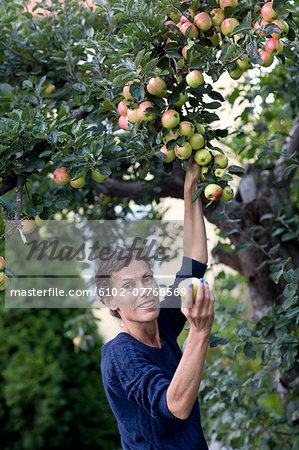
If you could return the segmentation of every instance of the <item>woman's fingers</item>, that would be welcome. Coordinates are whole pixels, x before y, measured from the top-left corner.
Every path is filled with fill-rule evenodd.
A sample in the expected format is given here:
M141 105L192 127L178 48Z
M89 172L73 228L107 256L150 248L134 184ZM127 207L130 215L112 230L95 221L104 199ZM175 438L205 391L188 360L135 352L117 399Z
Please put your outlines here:
M189 284L186 290L186 295L181 297L181 307L184 308L192 308L193 304L193 284Z

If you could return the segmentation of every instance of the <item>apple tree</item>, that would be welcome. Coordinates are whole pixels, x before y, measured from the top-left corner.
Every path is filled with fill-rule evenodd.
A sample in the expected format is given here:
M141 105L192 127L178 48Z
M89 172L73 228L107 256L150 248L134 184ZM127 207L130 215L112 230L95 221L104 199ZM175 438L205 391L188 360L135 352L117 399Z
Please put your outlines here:
M293 1L277 0L272 2L236 0L202 1L99 0L91 3L67 0L29 3L12 0L9 6L1 4L1 44L0 190L4 221L13 218L20 233L30 233L38 221L59 216L65 218L71 212L90 219L126 218L132 211L132 203L145 206L145 217L158 217L157 206L163 197L182 198L185 170L191 153L201 168L201 178L194 199L202 196L206 219L218 227L219 242L213 253L216 260L234 269L248 287L253 308L253 326L244 320L237 331L243 353L253 360L259 358L264 371L276 371L270 388L278 390L286 415L272 418L265 413L264 423L275 427L281 420L286 445L293 445L298 406L295 399L296 379L298 297L296 292L298 277L298 200L298 159L299 125L296 84L298 69L297 25ZM234 131L222 127L217 112L224 105L238 104L241 112ZM240 400L227 381L225 405L229 408ZM250 367L250 378L254 384L247 386L253 397L264 387L253 382L258 368ZM228 344L228 339L212 334L211 346ZM232 86L230 94L214 87L230 79ZM244 422L235 414L236 428L242 429ZM254 428L258 421L253 412L248 421ZM256 446L258 437L253 433L250 444ZM236 445L245 445L243 432Z

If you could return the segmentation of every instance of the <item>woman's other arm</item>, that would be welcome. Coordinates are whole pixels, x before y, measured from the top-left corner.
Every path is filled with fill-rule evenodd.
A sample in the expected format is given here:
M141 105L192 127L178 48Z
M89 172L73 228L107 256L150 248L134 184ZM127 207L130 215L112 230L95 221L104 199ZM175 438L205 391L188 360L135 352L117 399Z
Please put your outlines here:
M199 197L193 204L192 201L192 197L196 190L198 181L200 178L200 167L194 162L193 155L191 155L186 173L184 188L184 256L186 256L202 263L207 264L208 259L207 248L207 240L205 227L201 201Z

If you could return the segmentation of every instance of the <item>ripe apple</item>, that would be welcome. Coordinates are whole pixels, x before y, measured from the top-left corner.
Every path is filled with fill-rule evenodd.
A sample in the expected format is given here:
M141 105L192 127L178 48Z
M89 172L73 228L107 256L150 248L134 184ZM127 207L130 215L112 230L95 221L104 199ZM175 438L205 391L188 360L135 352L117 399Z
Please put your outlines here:
M241 69L238 66L237 68L230 72L229 74L232 79L237 80L241 77L243 73Z
M178 112L174 110L169 110L165 112L164 112L161 119L162 125L166 128L170 128L168 129L175 128L180 122L180 116Z
M0 270L2 271L4 269L5 265L5 261L3 257L4 256L0 256Z
M171 150L167 149L166 145L163 145L161 149L160 150L165 156L166 157L165 162L168 163L172 162L175 158L176 156L174 151L172 148Z
M28 234L32 232L33 232L36 227L35 221L32 219L27 218L23 220L22 219L21 223L24 234Z
M65 185L69 183L70 179L70 174L66 171L65 167L60 167L54 171L53 176L54 182L60 185Z
M74 188L80 188L84 186L86 184L85 175L84 176L77 178L79 179L72 180L70 181L70 185Z
M250 63L249 60L248 55L245 53L236 61L239 68L243 71L249 68Z
M128 84L127 82L123 89L123 95L126 100L130 100L129 99L133 100L133 98L130 92L130 87L132 83L133 85L133 81L129 81Z
M187 37L191 39L193 38L197 38L199 33L198 32L197 28L190 22L184 22L180 28L180 31Z
M201 180L206 180L205 175L204 177L205 173L207 173L209 171L209 167L208 165L206 166L202 166L201 169Z
M202 73L198 70L194 70L190 72L189 72L187 76L186 77L186 81L189 86L193 88L196 88L200 86L204 83L204 79Z
M178 132L178 130L175 135L172 130L169 130L168 134L163 138L163 142L166 143L170 141L171 140L175 140L179 137Z
M194 21L196 24L196 25L200 30L205 31L209 30L212 26L213 25L212 21L210 17L207 13L203 12L201 12L195 16Z
M198 133L204 136L205 134L205 129L203 125L198 123L195 124L197 125L195 125L197 133Z
M205 142L204 138L201 134L197 133L194 133L189 139L190 144L193 150L197 150L203 147Z
M224 19L225 19L225 15L224 11L220 8L215 8L211 11L212 21L213 25L218 26L220 26Z
M218 167L222 169L226 168L228 165L228 157L227 159L226 155L219 153L214 156L213 162L214 166Z
M233 31L239 24L238 20L234 18L227 18L229 19L225 19L221 24L221 32L226 36L230 36L230 35Z
M144 101L146 102L142 102L137 109L137 114L139 119L144 121L147 122L152 120L155 118L155 114L153 113L149 113L145 110L148 108L149 108L153 107L152 103L148 101Z
M276 39L282 38L286 36L288 34L289 30L289 26L287 22L283 20L274 20L272 23L276 25L280 28L281 32L279 33L272 33L271 36Z
M109 176L101 174L98 170L93 170L91 174L92 178L97 182L101 183L107 179L109 178Z
M42 84L42 86L44 89L44 93L46 96L50 96L52 92L54 92L56 88L54 84L47 82L46 82Z
M234 196L234 192L232 188L228 185L227 186L223 188L223 192L220 200L227 201L231 200Z
M182 136L190 137L194 134L195 130L193 123L186 121L182 121L180 124L179 130L179 134Z
M238 4L238 0L220 0L219 3L221 9L224 10L224 8L229 6L233 8L235 8Z
M40 227L41 226L43 226L46 222L46 220L41 219L39 215L38 215L34 217L35 223L36 225Z
M215 173L215 176L219 178L222 178L223 177L225 173L224 169L218 168L217 168L214 173Z
M184 59L187 59L187 52L190 48L190 47L189 45L185 45L182 50L182 55Z
M161 98L166 95L167 89L167 87L165 81L160 77L154 77L149 80L149 81L146 88L149 93L150 94L158 97Z
M178 101L175 104L175 106L180 107L184 104L185 104L188 99L188 95L185 93L181 93L180 92L179 97Z
M192 152L192 148L190 144L187 142L185 142L183 146L176 145L174 149L175 154L178 158L183 160L187 159L191 156Z
M274 56L273 55L269 53L264 50L259 50L260 55L263 61L263 64L259 64L264 67L268 67L272 64L274 60Z
M129 130L129 127L128 120L127 116L120 116L118 120L118 125L119 123L120 128L127 130Z
M277 18L277 14L276 11L274 11L272 4L272 2L266 2L261 9L261 14L264 19L268 21L271 21Z
M134 109L128 108L127 113L126 119L127 118L129 122L134 123L138 122L139 120L138 114L138 110L139 109L135 108Z
M283 45L281 41L277 39L271 38L267 40L265 44L265 51L273 55L277 55L281 53L283 50Z
M265 26L270 23L264 19L262 19L260 25L258 21L256 21L254 25L254 29L258 31L261 26L265 27ZM260 32L260 36L262 37L266 37L266 34L264 32Z
M186 294L189 286L191 283L193 286L193 302L195 302L197 291L199 281L200 280L194 277L190 277L181 281L178 286L178 292L179 292L181 297L185 297Z
M118 110L119 114L125 116L127 115L127 111L129 103L127 100L122 100L118 105Z
M219 185L215 184L212 183L205 187L204 194L207 199L211 201L216 201L220 199L222 195L223 191L221 187Z
M205 166L209 164L212 158L212 156L210 152L208 150L204 149L199 149L201 150L197 150L194 154L194 160L197 164L201 166Z

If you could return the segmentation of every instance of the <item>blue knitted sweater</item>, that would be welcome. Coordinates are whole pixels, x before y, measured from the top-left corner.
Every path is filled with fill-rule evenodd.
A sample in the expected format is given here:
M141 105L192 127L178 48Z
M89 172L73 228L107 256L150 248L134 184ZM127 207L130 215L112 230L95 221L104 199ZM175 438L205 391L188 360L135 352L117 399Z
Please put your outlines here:
M168 409L166 399L166 392L181 358L182 354L177 342L177 338L184 326L186 319L180 309L180 297L172 294L165 297L161 304L161 308L158 320L159 331L162 342L162 348L151 347L139 341L127 333L122 332L102 347L101 371L106 395L112 410L117 420L123 450L209 450L201 428L200 413L198 399L194 404L189 417L185 420L178 419ZM177 287L180 281L191 276L202 278L207 266L197 261L184 257L181 269L176 275L175 283L171 286L172 291Z

